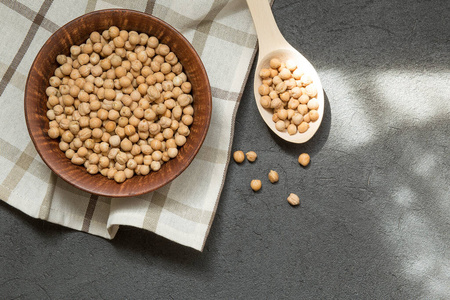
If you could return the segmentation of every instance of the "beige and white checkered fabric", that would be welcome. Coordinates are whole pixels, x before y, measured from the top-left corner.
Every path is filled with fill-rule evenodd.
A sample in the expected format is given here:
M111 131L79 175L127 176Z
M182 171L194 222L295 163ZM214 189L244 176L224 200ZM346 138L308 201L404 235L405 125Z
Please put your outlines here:
M41 1L25 0L21 1L0 0L0 35L2 39L0 46L0 162L0 199L31 216L110 239L114 238L120 225L128 225L146 229L176 242L199 250L203 249L216 209L225 178L233 132L234 117L255 51L257 40L245 0L147 1L90 0L78 1L49 0ZM29 69L40 48L53 32L69 21L85 13L100 9L119 7L129 8L150 13L174 26L191 42L203 60L211 82L213 98L213 111L210 129L203 146L195 159L185 172L170 184L152 193L131 199L111 199L88 194L73 187L57 177L41 160L28 136L23 111L23 100L25 84Z

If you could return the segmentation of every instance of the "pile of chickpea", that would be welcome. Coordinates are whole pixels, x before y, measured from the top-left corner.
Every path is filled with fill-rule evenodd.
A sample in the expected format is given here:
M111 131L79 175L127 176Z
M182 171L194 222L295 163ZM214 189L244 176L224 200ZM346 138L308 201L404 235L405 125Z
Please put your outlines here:
M261 96L260 101L261 106L267 109L271 109L273 113L272 119L277 130L282 132L286 131L291 135L306 132L309 128L309 123L317 121L319 117L318 109L319 103L316 97L318 92L310 75L306 74L299 68L293 60L282 62L277 58L270 59L270 68L263 68L260 72L260 77L263 83L258 87L258 91Z
M49 81L50 86L46 89L49 125L48 135L54 139L60 139L59 147L74 164L84 166L89 174L101 174L120 183L136 175L146 175L153 171L158 171L164 163L177 156L180 147L184 145L190 133L190 126L193 122L194 109L192 105L191 85L177 57L167 45L160 43L156 37L133 31L120 30L116 25L101 33L93 31L84 44L70 46L70 57L62 54L57 56L58 67Z

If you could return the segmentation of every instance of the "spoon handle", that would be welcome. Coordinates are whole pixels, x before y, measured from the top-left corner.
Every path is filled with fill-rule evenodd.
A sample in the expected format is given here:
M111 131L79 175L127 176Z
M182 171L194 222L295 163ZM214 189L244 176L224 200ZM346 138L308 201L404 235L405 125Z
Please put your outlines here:
M275 20L270 6L268 0L247 0L247 2L256 30L258 38L259 48L259 55L258 60L262 59L264 56L274 50L284 48L290 48L289 43L285 40L278 27Z

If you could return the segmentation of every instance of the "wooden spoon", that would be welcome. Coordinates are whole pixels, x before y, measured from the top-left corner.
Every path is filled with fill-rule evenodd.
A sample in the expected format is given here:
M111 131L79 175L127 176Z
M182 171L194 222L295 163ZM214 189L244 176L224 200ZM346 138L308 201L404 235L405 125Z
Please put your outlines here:
M271 130L283 139L293 143L303 143L308 141L317 131L321 123L324 112L324 95L320 79L316 71L309 61L286 41L278 28L272 13L271 8L267 0L246 0L249 7L257 33L259 45L259 52L254 81L254 93L257 106L262 117ZM275 128L275 124L272 119L273 114L272 109L266 109L261 106L260 101L261 97L257 89L262 83L259 73L262 68L269 68L269 63L271 58L279 58L284 63L289 59L294 60L299 68L312 77L314 85L317 87L317 99L319 103L319 120L309 123L310 127L306 132L291 135L286 131L280 132Z

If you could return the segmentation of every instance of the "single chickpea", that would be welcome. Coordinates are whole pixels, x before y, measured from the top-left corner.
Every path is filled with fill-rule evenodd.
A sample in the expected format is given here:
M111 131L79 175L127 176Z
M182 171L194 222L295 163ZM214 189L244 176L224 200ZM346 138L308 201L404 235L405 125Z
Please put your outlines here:
M182 135L179 135L175 137L175 143L178 144L176 145L180 147L183 146L186 142L186 137Z
M291 78L292 74L291 73L288 69L285 68L280 71L279 76L281 80L289 80L287 79Z
M309 124L307 122L303 121L298 127L298 131L299 133L303 133L307 131L309 127Z
M55 139L59 137L60 136L60 132L59 128L55 127L51 127L48 132L49 137L53 139ZM67 136L66 139L68 140ZM65 142L67 142L66 140Z
M271 183L275 183L278 182L279 178L279 176L277 172L273 170L271 170L268 175L268 178Z
M59 144L59 146L60 150L64 152L68 150L70 146L69 145L69 144L63 141L62 140Z
M168 155L170 158L174 158L176 157L178 153L178 149L176 148L169 148L167 151Z
M128 139L127 138L123 139L120 143L120 146L123 151L127 152L131 150L132 148L132 142Z
M192 86L190 82L183 82L181 85L181 90L185 93L187 94L191 92L192 88Z
M285 126L285 122L282 120L280 120L276 122L275 127L278 131L284 131L286 129Z
M313 122L317 121L319 118L319 112L318 114L317 110L311 110L309 113L310 120Z
M280 94L285 92L287 88L287 86L285 82L283 81L279 83L278 83L275 88L275 91Z
M303 116L304 116L308 113L308 109L307 105L303 104L301 104L297 107L297 111Z
M88 151L86 147L80 147L77 151L78 156L81 157L85 157L87 155Z
M156 151L155 151L151 154L153 162L154 161L160 161L162 158L162 152L158 150Z
M155 172L159 170L160 168L161 170L161 163L158 161L152 161L150 165L150 169L151 167L152 171L156 171Z
M99 118L95 117L96 118L92 118L89 120L90 128L92 129L96 128L100 128L102 126L102 122Z
M267 78L269 78L271 73L270 74L270 69L264 69L264 68L260 70L259 76L264 79Z
M242 163L245 159L244 152L239 150L240 151L235 151L233 155L233 157L236 163Z
M149 144L152 149L156 151L156 150L160 150L162 148L162 144L161 141L157 140L158 139L154 139L149 143L151 144Z
M279 98L284 102L286 102L290 100L290 93L287 91L284 92L279 95Z
M122 183L126 180L126 176L124 171L118 171L116 172L115 172L114 176L114 180L118 183Z
M118 135L114 135L109 138L109 144L113 147L118 147L120 145L121 141L120 137Z
M253 162L257 159L257 155L254 151L250 151L246 153L246 157L249 162Z
M92 175L96 174L100 171L99 170L97 165L90 164L88 168L87 167L87 172Z
M67 61L67 57L64 55L58 55L56 59L59 64L62 65L66 63Z
M307 104L308 109L313 110L317 110L319 107L319 103L317 99L313 98L314 99L310 99Z
M293 135L297 133L297 126L294 124L292 123L287 126L287 131L289 135Z
M76 152L72 149L69 149L65 151L65 155L68 159L72 159L75 153Z
M283 103L281 99L280 98L276 98L271 101L270 107L274 109L278 109L282 107L283 105Z
M281 61L277 58L273 58L269 61L271 62L269 63L271 68L276 69L278 69L281 65Z
M295 113L292 118L292 122L293 124L298 126L299 125L300 125L303 120L303 115L302 115L299 113Z
M81 157L80 158L76 152L75 155L74 153L71 159L72 163L76 165L80 165L84 164L85 160L86 162L85 158Z
M288 115L287 112L288 111L284 109L280 109L279 111L278 109L277 115L280 120L286 120Z
M127 125L124 127L125 133L128 136L134 135L136 132L136 130L134 126L132 125Z
M71 46L70 51L73 56L78 56L81 52L81 48L79 46L73 45L75 46Z
M296 108L300 105L299 101L294 98L291 98L288 103L288 108L292 110L298 109Z
M250 185L251 185L252 190L256 192L260 190L262 186L261 181L259 180L252 180Z
M268 108L270 108L271 102L271 100L269 96L263 96L260 98L260 102L261 106L267 109Z
M298 196L296 194L292 193L288 196L287 200L290 205L294 206L298 206L300 204L300 200Z
M316 86L312 83L310 84L305 87L306 93L308 96L312 98L316 96L317 94L317 90Z
M145 176L145 175L149 174L150 170L150 167L147 165L141 165L140 168L140 174ZM137 170L139 166L135 169Z
M269 86L264 84L263 84L259 86L258 91L261 96L264 96L269 94L270 90Z
M68 130L66 130L61 136L61 138L64 142L69 143L74 139L74 135ZM52 133L53 135L53 132Z

